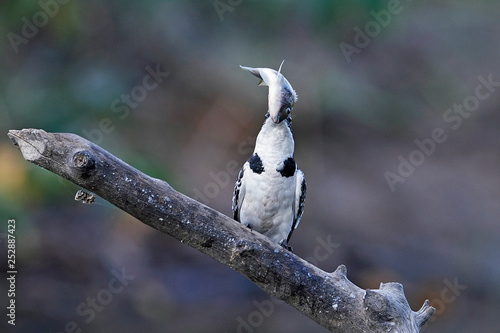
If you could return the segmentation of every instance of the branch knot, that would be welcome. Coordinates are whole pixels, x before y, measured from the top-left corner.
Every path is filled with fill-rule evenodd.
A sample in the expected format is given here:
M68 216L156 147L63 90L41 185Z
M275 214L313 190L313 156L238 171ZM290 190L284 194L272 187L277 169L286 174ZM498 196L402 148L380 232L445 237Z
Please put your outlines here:
M91 154L88 151L84 150L83 151L79 151L74 154L73 157L73 163L74 167L81 169L90 170L95 169L95 161Z

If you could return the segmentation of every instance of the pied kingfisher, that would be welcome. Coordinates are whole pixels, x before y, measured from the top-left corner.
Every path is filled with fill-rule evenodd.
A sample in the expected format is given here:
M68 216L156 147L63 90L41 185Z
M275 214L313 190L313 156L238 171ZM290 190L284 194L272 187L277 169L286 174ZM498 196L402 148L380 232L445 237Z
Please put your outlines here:
M234 219L248 227L265 235L275 242L290 250L288 243L294 230L298 225L303 213L306 194L306 182L303 172L297 168L293 155L294 151L294 142L291 130L291 112L298 96L281 72L282 63L278 71L267 68L260 68L240 67L261 79L258 85L269 85L268 108L265 121L257 137L254 152L248 161L243 165L235 185L232 203Z

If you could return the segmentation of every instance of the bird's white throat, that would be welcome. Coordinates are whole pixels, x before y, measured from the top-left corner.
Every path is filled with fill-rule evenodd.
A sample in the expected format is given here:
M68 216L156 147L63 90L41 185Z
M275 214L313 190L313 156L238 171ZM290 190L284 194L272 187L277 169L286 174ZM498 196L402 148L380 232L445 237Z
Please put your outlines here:
M278 163L289 157L293 156L294 148L294 142L291 130L286 120L279 123L275 124L269 116L264 123L261 130L258 135L256 141L255 151L263 160L272 161Z

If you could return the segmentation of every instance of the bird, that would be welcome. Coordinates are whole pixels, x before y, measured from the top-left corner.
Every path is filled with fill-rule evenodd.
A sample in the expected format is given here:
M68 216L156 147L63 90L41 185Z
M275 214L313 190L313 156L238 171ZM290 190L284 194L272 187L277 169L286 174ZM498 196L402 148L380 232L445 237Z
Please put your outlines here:
M239 173L234 189L232 201L233 218L249 228L262 234L289 250L293 250L288 244L293 232L298 226L304 211L307 187L304 173L298 169L293 156L294 152L294 141L291 129L291 112L298 99L297 94L288 81L281 73L284 60L277 71L269 68L255 68L240 66L243 70L248 71L260 79L259 86L269 86L268 103L268 109L264 123L256 139L254 152L244 164Z

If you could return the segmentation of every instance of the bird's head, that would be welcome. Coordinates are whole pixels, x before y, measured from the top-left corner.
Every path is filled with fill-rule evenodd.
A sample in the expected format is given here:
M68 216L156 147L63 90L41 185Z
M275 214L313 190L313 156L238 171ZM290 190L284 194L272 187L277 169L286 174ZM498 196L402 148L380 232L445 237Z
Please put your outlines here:
M283 60L278 71L268 68L255 68L240 66L243 69L248 71L257 77L261 79L258 85L265 85L269 86L268 105L270 116L274 123L279 123L289 117L294 105L298 98L296 93L288 81L280 72L284 61Z

